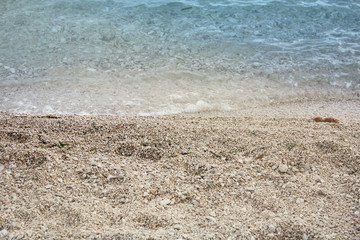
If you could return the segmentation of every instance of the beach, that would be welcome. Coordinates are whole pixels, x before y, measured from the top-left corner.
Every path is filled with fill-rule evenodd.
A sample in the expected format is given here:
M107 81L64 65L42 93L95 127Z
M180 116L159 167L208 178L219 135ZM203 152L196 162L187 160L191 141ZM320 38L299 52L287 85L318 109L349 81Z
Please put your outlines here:
M1 112L0 120L0 239L304 239L360 239L360 233L360 106L360 99L354 98L349 100L282 103L261 107L254 107L231 112L211 112L162 116L122 116L34 115ZM334 121L313 121L317 117Z
M241 239L360 240L360 1L326 0L279 1L271 0L212 1L196 0L46 0L2 0L0 7L0 239L147 239L192 239Z

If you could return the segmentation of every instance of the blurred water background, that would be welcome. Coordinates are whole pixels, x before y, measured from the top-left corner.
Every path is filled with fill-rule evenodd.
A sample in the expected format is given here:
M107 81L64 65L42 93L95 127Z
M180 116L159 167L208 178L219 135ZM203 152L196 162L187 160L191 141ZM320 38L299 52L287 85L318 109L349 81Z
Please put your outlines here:
M360 88L360 0L181 0L177 1L161 0L1 0L0 5L0 111L31 113L55 113L145 115L173 114L187 112L235 110L243 107L303 99L350 98L359 96Z

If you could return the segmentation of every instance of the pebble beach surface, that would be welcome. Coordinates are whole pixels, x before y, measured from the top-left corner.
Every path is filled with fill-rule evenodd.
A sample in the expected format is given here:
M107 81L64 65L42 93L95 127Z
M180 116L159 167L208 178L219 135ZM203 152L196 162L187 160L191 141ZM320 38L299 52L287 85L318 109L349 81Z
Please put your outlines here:
M354 100L293 103L247 109L239 112L213 113L151 117L51 115L26 115L0 112L0 239L304 239L360 239L360 176L360 100ZM335 118L338 122L315 122L314 117Z

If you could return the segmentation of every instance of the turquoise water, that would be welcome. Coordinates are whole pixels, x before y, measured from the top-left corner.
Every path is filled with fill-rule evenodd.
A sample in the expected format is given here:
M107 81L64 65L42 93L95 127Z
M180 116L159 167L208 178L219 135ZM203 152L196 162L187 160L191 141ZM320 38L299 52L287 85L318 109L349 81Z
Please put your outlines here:
M324 98L335 96L354 96L360 92L360 0L334 0L275 1L267 0L241 1L189 0L177 1L155 0L124 1L86 0L36 0L32 1L4 0L0 2L0 111L40 113L117 114L151 115L214 110L235 110L243 107L289 100Z

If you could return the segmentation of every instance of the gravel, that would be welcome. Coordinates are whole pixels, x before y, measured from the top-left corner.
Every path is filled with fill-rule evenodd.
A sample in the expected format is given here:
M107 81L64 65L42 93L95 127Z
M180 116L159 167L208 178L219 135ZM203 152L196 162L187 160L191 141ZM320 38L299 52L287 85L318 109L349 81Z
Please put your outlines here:
M359 205L360 131L360 116L343 113L336 115L336 108L318 106L316 114L278 114L282 106L235 115L187 115L152 117L89 116L59 115L54 117L0 113L0 239L108 239L320 239L360 239ZM312 118L319 114L323 117L336 117L340 123L315 122ZM302 108L290 106L289 111ZM342 109L352 109L345 104Z

